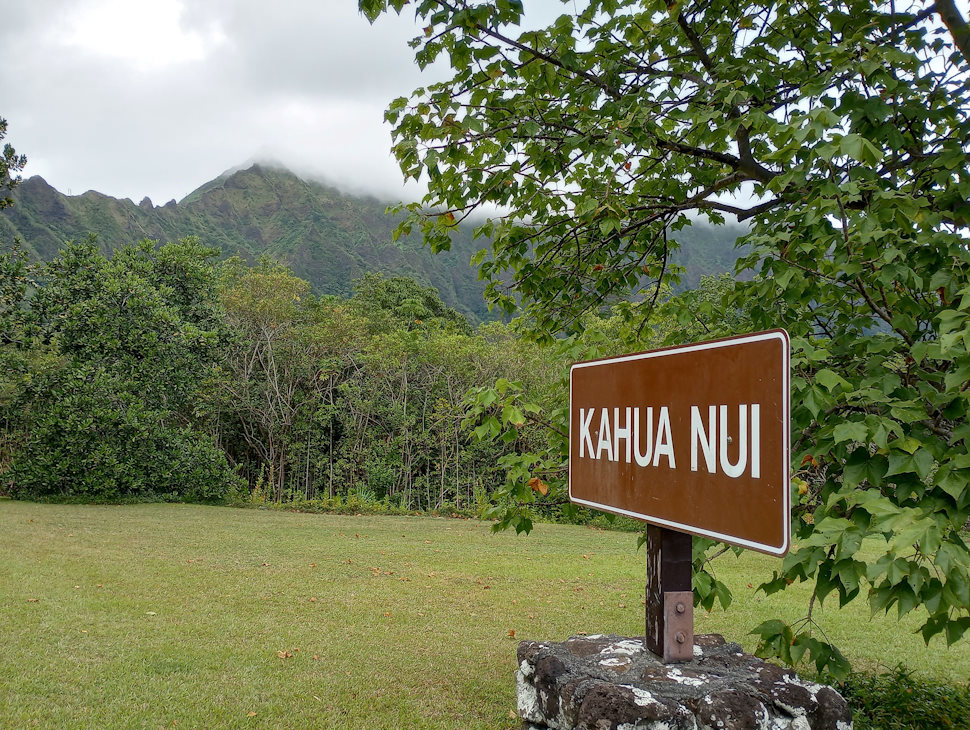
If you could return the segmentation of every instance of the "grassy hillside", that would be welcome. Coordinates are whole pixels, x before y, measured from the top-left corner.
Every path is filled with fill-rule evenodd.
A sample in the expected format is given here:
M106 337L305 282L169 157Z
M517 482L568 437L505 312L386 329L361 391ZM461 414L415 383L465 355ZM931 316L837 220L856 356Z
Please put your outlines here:
M0 607L5 645L0 657L0 727L191 728L513 728L515 650L519 639L561 640L579 631L642 635L644 553L634 551L635 535L571 526L539 525L530 537L491 533L487 523L426 518L330 516L178 505L103 507L32 504L0 500ZM902 661L924 676L963 683L970 673L970 643L946 650L938 636L926 650L910 615L902 625L878 616L870 621L864 604L840 610L831 600L815 610L821 626L859 668L878 668ZM798 617L808 604L803 585L766 599L751 589L780 561L747 553L720 566L718 575L734 589L737 601L728 612L698 613L698 632L716 631L752 649L751 628L770 616Z
M91 191L75 196L61 194L40 177L27 178L14 193L15 206L0 212L0 242L19 236L38 259L52 258L65 240L96 234L104 252L146 237L166 241L196 234L205 244L219 248L226 255L239 255L250 261L265 253L288 263L297 275L311 282L317 294L350 294L353 280L370 271L406 275L437 288L445 302L476 321L489 317L481 295L484 287L468 260L484 243L473 241L469 229L458 232L451 251L433 256L416 234L392 243L395 219L385 214L386 203L373 198L349 195L317 182L305 181L285 169L255 165L211 180L181 200L156 207L147 197L138 204ZM728 227L715 228L699 223L672 236L683 245L673 259L687 268L682 287L695 287L702 275L731 271L737 256L732 244L744 229Z

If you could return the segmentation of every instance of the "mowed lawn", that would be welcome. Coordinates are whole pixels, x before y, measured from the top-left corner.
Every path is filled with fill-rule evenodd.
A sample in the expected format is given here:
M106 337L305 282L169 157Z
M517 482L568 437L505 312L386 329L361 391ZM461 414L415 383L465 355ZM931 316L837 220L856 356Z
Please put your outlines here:
M513 728L515 651L519 639L561 640L577 632L643 635L644 553L635 551L635 535L571 526L537 525L532 535L492 534L488 523L418 517L349 517L181 505L109 506L59 506L0 501L0 727L130 728ZM870 620L863 604L839 611L834 601L816 612L829 637L844 647L857 668L889 667L901 661L925 676L962 683L970 679L970 643L948 650L936 640L926 650L913 621ZM775 614L797 619L808 605L805 589L766 599L752 589L779 562L750 554L723 559L719 574L733 586L737 601L729 610L697 615L698 632L716 631L753 649L751 628Z

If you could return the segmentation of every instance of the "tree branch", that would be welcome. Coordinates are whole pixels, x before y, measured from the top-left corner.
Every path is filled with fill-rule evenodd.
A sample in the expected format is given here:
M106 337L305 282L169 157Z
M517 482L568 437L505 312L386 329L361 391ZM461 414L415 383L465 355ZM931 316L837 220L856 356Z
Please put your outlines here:
M619 90L609 85L596 75L586 71L567 67L556 57L520 42L486 26L480 23L475 23L474 27L483 34L519 50L530 54L564 71L582 77L613 97L618 98L622 95ZM453 13L458 13L458 8L442 0L436 0L437 4L448 9Z
M966 64L970 64L970 29L953 0L936 0L935 7L942 21L949 31Z

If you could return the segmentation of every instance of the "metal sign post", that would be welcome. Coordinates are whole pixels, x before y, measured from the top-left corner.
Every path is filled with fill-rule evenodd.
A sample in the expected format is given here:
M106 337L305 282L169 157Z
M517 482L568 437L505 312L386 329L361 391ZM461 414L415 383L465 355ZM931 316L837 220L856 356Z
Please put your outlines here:
M663 659L664 663L689 662L693 657L693 593L691 583L692 535L651 525L647 529L646 611L645 636L647 649Z
M787 553L790 537L789 430L789 339L783 329L574 364L570 372L569 496L575 503L647 521L648 525L646 645L666 661L689 661L693 654L693 600L691 582L691 535L699 535L777 556Z

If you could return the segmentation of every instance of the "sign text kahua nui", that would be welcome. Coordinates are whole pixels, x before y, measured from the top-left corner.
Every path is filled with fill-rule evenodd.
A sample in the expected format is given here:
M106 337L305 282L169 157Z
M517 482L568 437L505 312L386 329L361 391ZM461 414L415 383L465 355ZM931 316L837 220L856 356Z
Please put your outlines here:
M569 498L576 503L645 520L650 523L777 555L787 553L790 537L789 446L789 337L783 329L575 364L570 373Z

